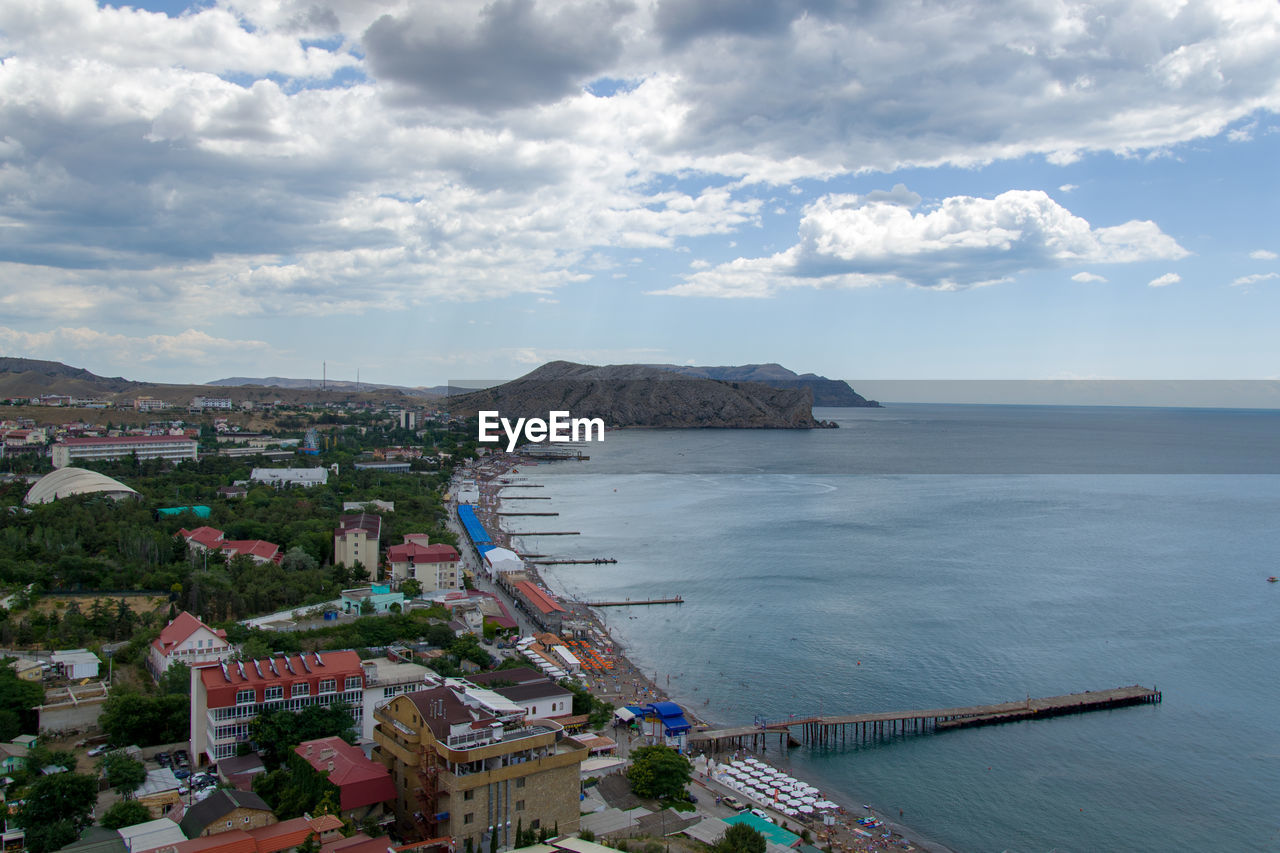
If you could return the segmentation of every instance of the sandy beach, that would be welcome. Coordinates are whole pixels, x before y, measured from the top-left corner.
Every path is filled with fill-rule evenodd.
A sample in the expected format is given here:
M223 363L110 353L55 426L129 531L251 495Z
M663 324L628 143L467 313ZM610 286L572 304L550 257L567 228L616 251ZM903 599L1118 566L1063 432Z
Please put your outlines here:
M699 714L697 709L668 695L667 691L632 663L621 646L594 611L557 590L561 603L571 611L573 618L591 625L595 635L606 638L607 646L600 650L613 666L604 672L585 672L581 678L594 695L615 705L638 704L660 701L676 701L698 729L712 729L722 727L705 719L706 709ZM858 826L857 821L869 812L838 791L828 791L823 795L841 804L834 826L826 826L819 820L806 820L775 814L775 822L788 825L798 833L802 828L810 830L816 846L837 851L872 851L913 849L949 853L950 848L920 840L921 836L882 812L874 812L884 825L869 831ZM514 550L511 534L503 528L499 514L501 486L520 470L534 464L515 455L497 454L489 456L476 472L479 499L476 504L476 515L497 545ZM715 797L738 794L705 775L695 773L695 782ZM529 565L528 573L543 583L534 566ZM780 764L772 754L764 759ZM711 757L721 760L729 756L720 754ZM747 750L738 750L742 754L752 754Z

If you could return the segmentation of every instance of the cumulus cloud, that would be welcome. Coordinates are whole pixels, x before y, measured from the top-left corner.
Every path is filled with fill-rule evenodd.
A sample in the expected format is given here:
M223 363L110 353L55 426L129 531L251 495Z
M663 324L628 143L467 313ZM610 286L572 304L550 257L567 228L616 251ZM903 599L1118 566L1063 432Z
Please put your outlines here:
M1253 274L1237 278L1232 282L1232 286L1245 286L1264 281L1280 279L1280 273L1270 272L1272 273Z
M362 41L374 74L407 86L408 97L480 110L553 102L575 92L598 73L611 66L623 47L615 28L631 7L625 2L585 2L554 5L526 0L494 0L483 5L465 2L412 7L398 15L389 13L376 20L364 33Z
M798 200L819 181L894 170L1039 155L1064 163L1086 151L1147 152L1220 133L1280 106L1280 9L1273 4L1139 2L1109 5L943 2L927 17L908 4L841 4L820 0L652 0L472 0L425 5L404 0L222 0L173 16L82 0L0 4L0 259L0 308L33 323L186 312L206 319L271 311L280 317L400 309L444 299L495 299L515 292L540 294L595 274L600 251L678 250L683 240L714 234L733 238L761 223L760 182L788 186ZM719 292L773 292L770 274L809 287L902 281L936 288L973 286L1037 267L1174 257L1177 244L1150 221L1096 228L1040 201L950 200L934 211L918 211L919 197L899 183L857 200L832 196L809 205L797 247L774 258L740 259L685 282ZM886 224L906 226L912 250L897 245Z
M225 365L250 364L264 356L276 354L276 350L264 341L220 338L194 329L187 329L177 334L158 334L135 336L108 333L89 327L60 327L33 333L0 325L0 349L33 357L74 362L86 356L93 356L95 369L128 371L132 368L160 363L170 368L176 365L204 369L212 362Z
M1181 282L1181 277L1179 274L1170 272L1160 276L1148 282L1148 286L1153 287L1162 287Z
M1274 260L1280 257L1276 252L1263 249L1251 251L1249 257L1256 260Z
M1106 278L1100 275L1094 273L1082 271L1071 276L1072 280L1080 283L1101 282L1107 282Z
M1132 221L1113 226L1095 228L1038 191L1008 191L990 199L962 196L949 197L931 210L915 212L899 203L847 195L828 195L805 208L797 245L767 258L741 259L686 276L686 282L658 293L669 295L732 297L764 297L784 287L855 287L897 282L950 291L1009 280L1021 272L1081 263L1119 263L1184 257L1188 252L1150 221Z
M1073 191L1078 188L1078 185L1068 183L1059 186L1059 191L1065 193L1069 193Z

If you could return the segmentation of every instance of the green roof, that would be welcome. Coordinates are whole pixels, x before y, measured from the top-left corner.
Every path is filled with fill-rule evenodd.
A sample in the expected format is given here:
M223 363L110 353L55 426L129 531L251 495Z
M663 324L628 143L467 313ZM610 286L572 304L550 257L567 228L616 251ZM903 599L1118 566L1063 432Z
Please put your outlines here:
M789 848L801 841L800 837L784 829L749 812L742 812L729 818L723 819L726 824L745 824L756 830L765 836L766 840Z

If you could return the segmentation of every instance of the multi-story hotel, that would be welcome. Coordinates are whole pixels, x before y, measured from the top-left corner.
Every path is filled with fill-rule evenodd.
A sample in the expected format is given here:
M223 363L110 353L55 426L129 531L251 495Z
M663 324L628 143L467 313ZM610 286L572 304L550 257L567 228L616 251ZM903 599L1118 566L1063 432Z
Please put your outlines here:
M380 516L370 513L361 513L340 516L338 526L334 535L334 564L341 564L352 569L358 562L372 574L376 572L378 565L379 544L382 520Z
M397 584L411 577L419 582L424 594L440 590L458 590L461 586L459 567L460 556L454 547L445 543L429 544L426 534L405 534L403 544L389 547L387 553L387 560L392 578Z
M457 850L469 842L472 849L487 850L495 837L498 848L513 846L517 826L573 834L579 827L579 769L589 750L552 720L529 718L524 707L492 690L482 689L458 680L449 680L443 686L397 696L375 711L373 757L387 765L398 788L394 808L402 830L429 838L450 836Z
M359 656L354 650L287 655L281 654L265 659L208 666L192 670L190 754L201 763L215 762L234 755L238 744L249 739L249 723L263 711L281 709L299 711L310 705L329 705L340 701L350 708L357 732L362 728L364 677Z
M54 468L64 468L78 461L122 458L134 454L140 459L160 458L172 461L193 460L197 458L197 440L184 436L151 436L67 438L52 445L52 464Z

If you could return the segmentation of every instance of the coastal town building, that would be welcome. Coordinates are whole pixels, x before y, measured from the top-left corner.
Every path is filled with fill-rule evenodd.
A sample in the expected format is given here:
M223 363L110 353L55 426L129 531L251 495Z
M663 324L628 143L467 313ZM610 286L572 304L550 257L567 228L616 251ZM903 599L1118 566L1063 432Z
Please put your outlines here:
M196 396L192 400L189 408L196 411L211 410L223 410L228 411L233 408L233 403L231 398Z
M429 838L450 836L456 846L468 845L477 850L511 847L519 823L528 829L557 828L561 835L578 831L580 767L589 750L554 721L529 717L524 707L498 693L451 679L443 686L398 696L376 711L373 757L388 767L398 789L393 808L402 830Z
M388 651L388 657L379 657L361 661L365 680L363 703L363 722L360 731L362 742L366 743L372 740L375 721L374 713L376 709L398 695L439 686L443 683L443 678L426 666L412 662L407 651L402 655L396 654L394 648Z
M146 850L136 848L129 853L285 853L296 850L314 836L320 845L320 851L327 851L329 845L342 840L343 821L336 816L326 814L313 817L305 816L246 830L235 828L208 836L198 836L183 842L166 844ZM389 840L384 839L383 852L390 848Z
M334 565L340 564L352 568L358 563L372 572L378 565L382 518L375 514L362 512L357 514L340 516L338 525L334 535Z
M199 553L215 551L221 553L227 561L239 556L246 556L259 564L270 562L280 563L284 555L277 544L261 540L226 540L223 531L207 526L202 526L191 530L180 529L176 535L181 536L187 543L191 553Z
M179 825L187 839L191 839L213 835L228 831L257 829L279 822L267 803L256 793L231 789L222 789L215 791L204 799L189 806Z
M23 502L28 505L49 503L64 497L91 494L101 494L116 500L138 497L139 493L125 484L97 472L75 467L63 467L40 478L27 493Z
M158 680L175 660L191 666L227 661L235 650L227 639L225 630L212 628L184 610L162 630L160 634L152 643L149 651L148 664L153 676Z
M299 486L306 487L326 484L329 470L321 466L313 468L253 468L250 477L251 481L279 487Z
M281 708L297 712L311 705L329 705L339 701L349 707L357 730L362 728L364 677L358 653L349 650L276 655L265 659L206 666L192 669L190 733L190 751L193 761L215 762L235 754L238 744L248 741L248 723L263 711Z
M174 462L197 459L198 441L183 435L134 436L65 438L53 443L51 450L51 460L54 468L63 468L80 461L115 459L136 455L139 460L162 459Z
M426 534L406 534L402 544L388 547L387 560L393 582L400 583L409 578L417 580L424 596L438 590L458 590L461 586L459 567L460 556L454 547L445 543L430 544Z
M99 657L85 649L76 649L56 651L51 654L50 661L52 667L63 677L70 680L76 680L86 678L96 678L100 672L101 661Z
M162 400L144 395L134 399L133 404L134 411L143 412L159 411L168 408L168 403Z
M344 612L353 614L370 613L383 613L402 609L404 604L404 595L400 592L393 592L390 586L376 584L366 587L342 590L339 601Z
M467 677L467 681L481 688L491 689L523 707L528 717L553 719L571 714L573 694L546 675L530 667L514 667L509 669L474 674Z
M325 774L327 781L337 789L340 816L358 823L370 818L379 818L384 812L384 804L388 804L396 798L396 789L386 766L367 757L362 750L347 743L338 737L328 737L304 742L293 749L295 753L319 773Z

